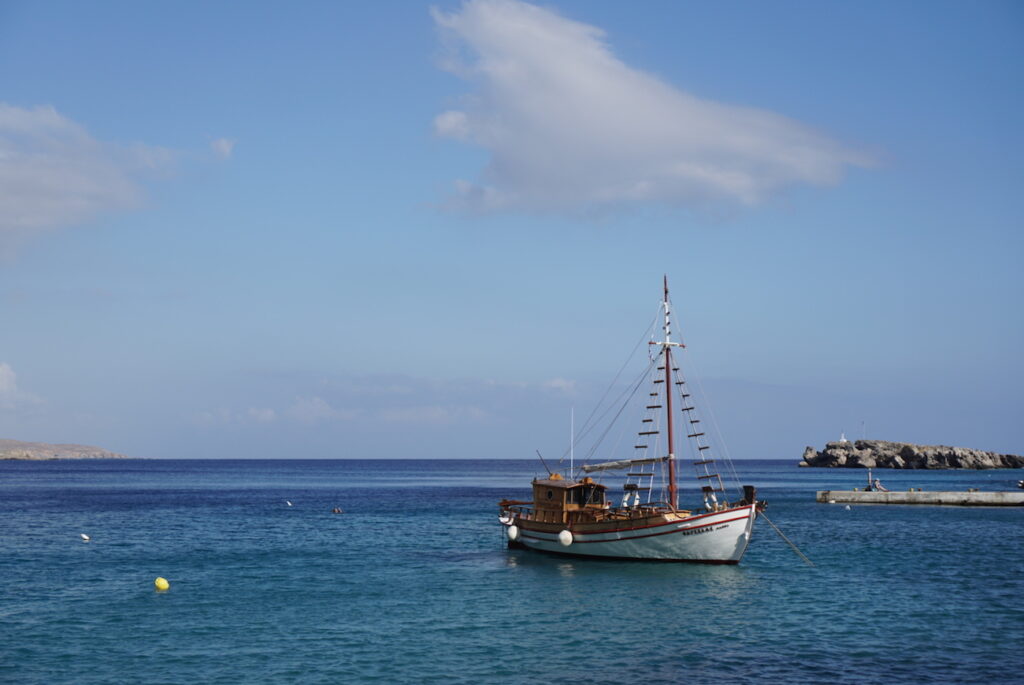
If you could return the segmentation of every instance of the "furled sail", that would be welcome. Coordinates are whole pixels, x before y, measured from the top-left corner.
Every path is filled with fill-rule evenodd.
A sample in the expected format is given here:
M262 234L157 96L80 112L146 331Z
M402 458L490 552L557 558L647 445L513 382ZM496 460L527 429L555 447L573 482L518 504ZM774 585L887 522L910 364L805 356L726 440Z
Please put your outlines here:
M614 461L582 466L581 470L586 473L601 471L624 469L636 465L664 462L668 458L667 456L652 458Z

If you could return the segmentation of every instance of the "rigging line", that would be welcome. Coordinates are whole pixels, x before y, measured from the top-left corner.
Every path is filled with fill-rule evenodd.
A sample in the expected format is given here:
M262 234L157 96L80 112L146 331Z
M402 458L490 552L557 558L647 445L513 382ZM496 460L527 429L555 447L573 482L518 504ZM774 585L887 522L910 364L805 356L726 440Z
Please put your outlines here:
M721 452L734 487L737 491L741 491L740 480L723 435L719 427L712 405L709 401L701 380L701 375L694 360L688 352L688 348L684 346L682 349L686 360L686 366L694 371L691 376L695 381L701 396L701 402L711 420L714 436L721 448ZM680 322L679 327L680 342L682 342L682 325ZM669 303L674 312L674 305L670 296Z
M758 515L765 520L786 543L793 549L796 554L810 566L814 568L815 564L805 555L804 555L794 543L762 512Z
M668 479L667 474L668 461L662 461L659 465L658 471L660 472L658 482L659 488L659 492L658 496L661 501L668 501L667 488ZM663 426L662 421L664 416L661 411L656 411L657 420L656 427L658 431L657 438L655 442L655 455L661 454L661 438L663 428L667 428L667 426ZM650 492L651 497L653 497L653 483L654 477L652 476L649 484L652 488ZM669 389L665 389L666 394L672 391ZM652 468L650 472L654 473L656 469ZM667 445L665 451L667 455Z
M599 437L590 451L587 455L586 459L592 457L595 452L623 412L631 399L645 379L647 374L654 362L651 362L639 376L632 388L628 396L607 426L605 430Z
M619 405L619 409L613 418L608 422L604 431L598 438L588 453L586 459L591 458L596 452L602 442L611 430L639 388L643 383L652 365L648 365L639 375L632 385L632 390L628 385L624 392L620 394L620 398L626 396L624 401ZM606 414L615 405L611 405L605 413Z
M594 408L581 427L577 434L582 438L587 432L593 428L592 421L594 421L594 416L600 409L611 390L621 377L636 353L637 349L644 341L657 321L657 316L655 315L633 348L627 356L625 361L606 388L601 396L594 405ZM566 451L559 463L564 460L569 451ZM574 443L580 443L579 438Z
M594 455L604 438L614 425L615 421L632 398L638 388L647 372L645 368L639 375L638 379L625 387L616 399L614 403L609 403L599 418L603 422L605 416L613 409L618 406L620 407L619 411L613 419L609 422L604 422L606 427L605 431L594 443L586 454L583 460L584 463ZM588 434L593 429L600 425L600 422L594 422L587 430ZM577 440L577 445L580 441L581 440ZM585 437L585 434L579 437Z
M715 437L721 447L721 452L730 475L733 487L738 491L742 490L740 480L723 435L720 429L711 403L708 398L703 386L697 367L691 356L688 353L684 355L687 360L687 366L693 370L691 376L695 381L701 396L702 404L705 407L710 418Z
M693 361L688 349L685 344L681 347L685 363L679 364L693 370L692 374L687 375L695 381L700 394L700 402L710 418L714 432L714 436L721 448L721 454L724 460L734 488L739 492L741 488L739 478L728 450L727 445L720 429L712 406L703 387L698 369ZM684 342L682 331L683 327L681 321L678 321L679 337L680 344ZM675 312L675 306L670 296L668 300L671 311ZM699 458L699 450L700 442L697 438L698 452L695 458ZM725 489L719 474L719 486ZM682 391L681 386L677 386L681 395ZM704 472L708 472L707 464Z
M644 342L649 335L651 330L656 326L658 319L658 312L656 312L652 320L646 328L640 338L631 351L611 382L602 395L581 427L577 435L581 438L585 436L593 427L591 422L595 414L602 405L610 392L617 382L623 372L632 360L635 355L637 350ZM560 465L568 453L568 449L562 456L559 462ZM578 439L573 442L579 442Z
M635 393L637 389L632 386L638 382L642 382L643 378L651 366L649 365L643 369L636 380L632 381L623 388L614 402L608 403L597 420L591 423L591 424L576 442L579 444L585 435L603 423L608 424L604 421L604 417L614 408L620 406L624 397L628 403L630 396ZM587 458L592 455L596 449L595 445L588 454Z

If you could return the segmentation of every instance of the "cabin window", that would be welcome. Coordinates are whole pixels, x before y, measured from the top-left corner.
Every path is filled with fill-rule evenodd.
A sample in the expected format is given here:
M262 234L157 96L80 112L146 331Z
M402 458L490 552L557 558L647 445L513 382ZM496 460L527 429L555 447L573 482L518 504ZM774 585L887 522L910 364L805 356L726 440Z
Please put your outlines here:
M571 502L582 507L589 504L600 505L604 505L603 490L602 490L593 485L585 485L571 490Z
M552 500L554 495L553 490L549 489L548 489L546 493L546 496L548 500Z

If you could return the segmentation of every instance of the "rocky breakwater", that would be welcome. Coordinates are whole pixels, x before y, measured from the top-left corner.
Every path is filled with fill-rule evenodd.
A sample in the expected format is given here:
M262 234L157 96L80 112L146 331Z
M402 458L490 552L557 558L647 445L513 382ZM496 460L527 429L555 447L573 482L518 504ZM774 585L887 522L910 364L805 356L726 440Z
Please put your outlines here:
M64 459L96 459L129 458L124 455L108 451L98 447L73 444L55 444L27 442L5 439L0 439L0 460L41 460Z
M1024 457L958 447L936 446L924 446L912 444L877 440L858 440L854 442L842 441L828 443L823 451L818 451L811 447L806 448L799 466L806 467L885 468L908 469L981 469L1024 468Z

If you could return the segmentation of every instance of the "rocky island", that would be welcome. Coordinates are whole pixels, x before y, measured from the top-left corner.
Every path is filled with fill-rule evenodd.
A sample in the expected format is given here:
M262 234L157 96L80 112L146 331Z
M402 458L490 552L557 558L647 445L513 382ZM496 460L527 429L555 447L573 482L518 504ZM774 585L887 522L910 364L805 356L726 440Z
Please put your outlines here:
M958 447L928 446L878 440L858 440L854 442L843 440L828 443L823 451L818 451L809 446L805 449L800 467L883 468L908 469L985 469L1024 468L1024 457Z
M131 458L124 455L111 452L98 447L73 444L53 444L19 441L7 439L0 439L0 460L43 460L66 459L94 459Z

